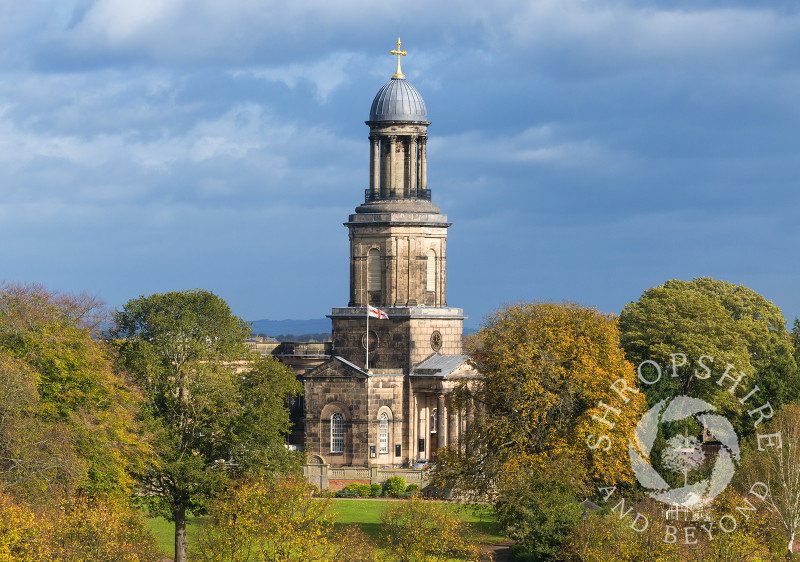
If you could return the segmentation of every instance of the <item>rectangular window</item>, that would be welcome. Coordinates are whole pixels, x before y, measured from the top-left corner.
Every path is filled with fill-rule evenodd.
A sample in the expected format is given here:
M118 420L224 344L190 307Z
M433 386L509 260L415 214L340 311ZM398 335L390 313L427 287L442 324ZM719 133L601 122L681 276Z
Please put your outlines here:
M337 413L332 416L331 421L331 453L344 453L344 438L343 419L342 415Z
M388 417L386 413L382 413L380 417L379 426L379 450L381 454L388 454L389 450L388 439Z

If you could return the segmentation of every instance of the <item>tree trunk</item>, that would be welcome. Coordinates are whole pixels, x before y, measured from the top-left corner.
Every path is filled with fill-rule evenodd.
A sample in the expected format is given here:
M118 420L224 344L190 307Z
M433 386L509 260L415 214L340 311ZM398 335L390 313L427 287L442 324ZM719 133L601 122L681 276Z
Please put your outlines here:
M790 556L793 554L793 546L795 535L793 531L789 533L788 540L788 552Z
M182 502L173 507L173 512L175 524L175 551L174 562L187 562L186 520L186 504Z

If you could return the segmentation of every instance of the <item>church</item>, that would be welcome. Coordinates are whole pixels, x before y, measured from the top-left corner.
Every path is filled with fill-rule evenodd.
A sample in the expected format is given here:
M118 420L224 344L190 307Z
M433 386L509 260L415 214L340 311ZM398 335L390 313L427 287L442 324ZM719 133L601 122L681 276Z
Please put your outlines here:
M430 123L423 98L401 73L400 57L407 54L398 47L390 52L397 57L396 72L374 97L369 113L369 188L364 191L364 200L344 224L349 232L350 291L347 307L332 308L332 346L328 359L299 376L304 385L303 420L304 448L310 461L334 467L395 467L431 458L437 449L457 442L467 423L463 414L450 405L449 395L459 380L477 375L462 351L463 311L449 306L446 299L446 250L448 219L434 203L427 182L427 130Z

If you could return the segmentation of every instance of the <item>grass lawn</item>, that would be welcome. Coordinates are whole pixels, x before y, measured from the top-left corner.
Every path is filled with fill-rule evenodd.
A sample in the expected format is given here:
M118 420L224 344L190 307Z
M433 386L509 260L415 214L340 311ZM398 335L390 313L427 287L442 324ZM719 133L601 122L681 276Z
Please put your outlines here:
M174 523L160 517L151 517L145 516L144 519L150 530L156 538L160 549L167 556L172 557L174 554ZM187 526L187 541L191 544L194 534L199 530L201 518L196 518L191 515L187 515L186 528Z
M341 525L355 523L373 539L378 539L381 525L381 515L386 508L392 505L393 501L367 500L333 499L332 503L336 514L336 525ZM452 509L459 512L462 518L469 523L474 532L474 538L485 544L492 544L505 539L500 530L496 518L489 507L473 508L456 504L446 504Z
M378 539L380 533L381 513L395 502L384 500L367 500L333 499L331 501L335 515L337 527L348 524L358 524L360 528L374 540ZM490 544L505 540L490 507L476 509L455 504L447 504L452 510L458 511L462 518L469 523L474 532L474 537L481 543ZM160 547L164 554L171 557L174 553L174 524L162 518L145 517L146 522L158 541ZM194 536L200 529L201 518L187 516L187 539L190 545Z

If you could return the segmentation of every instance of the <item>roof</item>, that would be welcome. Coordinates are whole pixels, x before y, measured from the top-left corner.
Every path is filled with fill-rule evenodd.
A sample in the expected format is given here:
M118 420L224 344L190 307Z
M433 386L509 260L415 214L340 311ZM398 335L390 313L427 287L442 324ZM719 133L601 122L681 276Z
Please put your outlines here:
M370 111L369 121L402 121L427 122L427 113L424 101L418 91L404 78L394 77L382 87L374 98Z
M416 375L427 375L446 376L452 373L469 359L467 355L444 355L434 354L415 366L413 373Z

